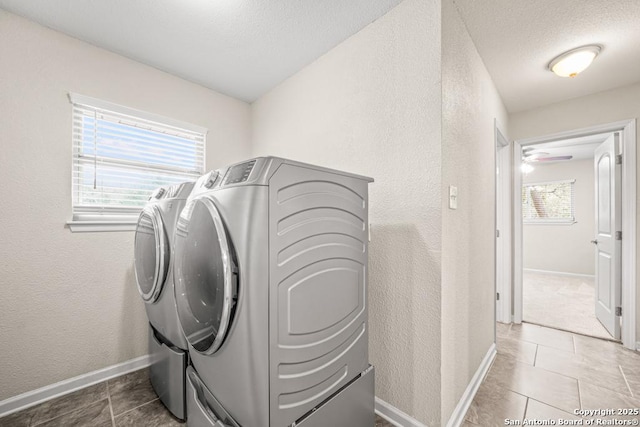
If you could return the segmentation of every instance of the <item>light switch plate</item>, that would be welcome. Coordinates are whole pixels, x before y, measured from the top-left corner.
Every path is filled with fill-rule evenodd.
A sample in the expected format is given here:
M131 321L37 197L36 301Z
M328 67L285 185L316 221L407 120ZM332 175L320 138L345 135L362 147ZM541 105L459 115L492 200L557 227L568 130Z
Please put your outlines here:
M450 185L449 188L449 208L452 209L457 209L458 201L458 190L456 186Z

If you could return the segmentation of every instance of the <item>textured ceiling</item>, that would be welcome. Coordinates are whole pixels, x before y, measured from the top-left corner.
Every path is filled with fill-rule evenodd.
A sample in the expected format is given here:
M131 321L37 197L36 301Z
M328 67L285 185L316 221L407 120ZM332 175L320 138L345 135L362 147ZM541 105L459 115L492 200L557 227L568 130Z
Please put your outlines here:
M0 8L25 17L51 28L218 91L246 101L254 100L397 5L401 0L321 0L311 1L289 0L70 0L0 0Z
M462 18L509 112L521 111L634 83L640 81L640 0L454 0ZM601 44L604 49L589 68L575 78L559 78L547 69L548 63L556 56L570 49L587 44Z

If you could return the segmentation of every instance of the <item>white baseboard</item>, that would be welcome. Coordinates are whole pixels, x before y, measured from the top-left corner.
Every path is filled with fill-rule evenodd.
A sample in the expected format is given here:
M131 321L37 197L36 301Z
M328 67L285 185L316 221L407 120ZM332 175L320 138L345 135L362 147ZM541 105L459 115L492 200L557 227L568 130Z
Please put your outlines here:
M492 343L481 363L462 396L446 425L448 427L460 427L473 400L497 353L495 343ZM425 425L376 396L375 401L375 413L397 427L426 427Z
M477 370L459 401L450 418L446 425L448 427L457 427L461 426L468 410L475 396L497 353L495 342L490 347Z
M532 269L524 268L523 271L526 272L536 273L547 274L563 276L576 277L589 278L594 279L595 275L582 274L565 272L551 271L546 270Z
M375 413L394 425L400 427L426 427L426 426L405 413L379 398L375 397Z
M49 400L107 380L146 367L150 365L150 356L146 355L134 359L84 374L65 380L0 401L0 417L8 415Z

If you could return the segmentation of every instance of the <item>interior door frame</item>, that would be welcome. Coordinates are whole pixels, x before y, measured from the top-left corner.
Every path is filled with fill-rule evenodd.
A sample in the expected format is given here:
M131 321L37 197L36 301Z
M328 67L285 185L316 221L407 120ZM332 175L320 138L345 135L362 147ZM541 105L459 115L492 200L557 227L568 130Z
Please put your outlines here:
M513 322L522 323L523 302L522 297L523 280L522 275L523 270L522 257L523 239L522 204L516 202L521 199L522 176L520 172L523 147L530 145L609 132L619 132L621 140L622 162L622 245L621 261L622 265L622 345L635 351L638 347L636 340L636 298L637 288L636 279L637 275L636 268L636 235L637 231L636 214L636 119L631 119L530 138L514 141L513 146L513 278Z
M511 145L505 135L500 124L494 119L495 140L496 188L496 210L495 214L496 226L496 243L495 247L496 255L495 271L496 293L496 307L495 314L497 322L512 323L512 275L511 271L512 263L512 231L511 220L512 214L511 207L512 203L511 194L512 173L511 162Z

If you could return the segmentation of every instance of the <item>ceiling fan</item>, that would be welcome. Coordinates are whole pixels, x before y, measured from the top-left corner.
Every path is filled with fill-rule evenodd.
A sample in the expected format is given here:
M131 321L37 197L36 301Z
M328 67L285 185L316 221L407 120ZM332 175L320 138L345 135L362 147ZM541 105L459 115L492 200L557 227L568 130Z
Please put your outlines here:
M542 162L563 161L570 160L574 157L572 155L550 156L548 152L536 151L536 148L532 147L527 147L523 149L523 156L522 161L528 163L538 163Z

